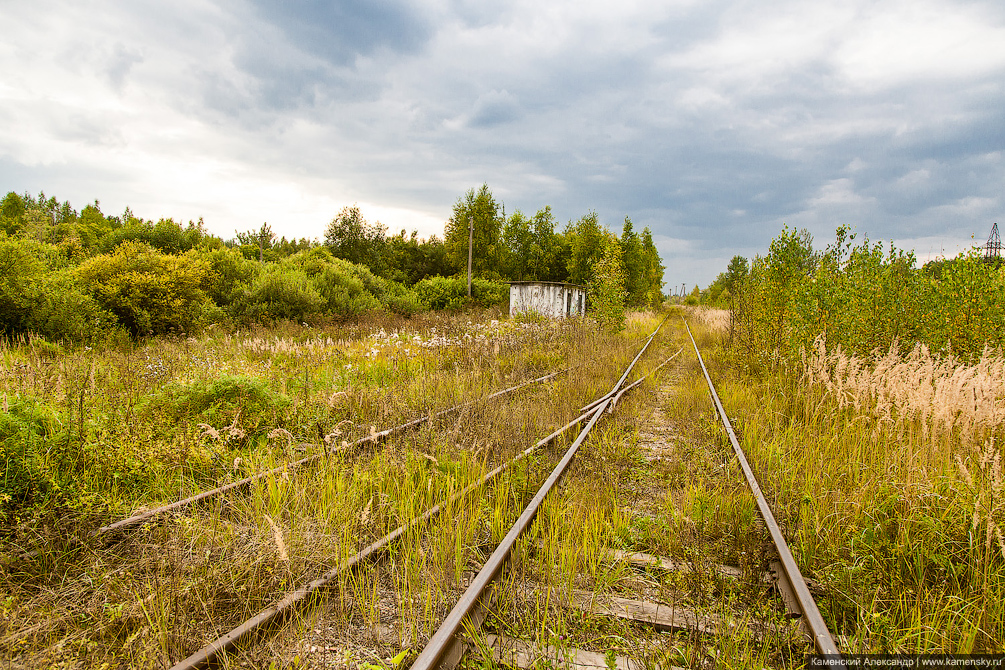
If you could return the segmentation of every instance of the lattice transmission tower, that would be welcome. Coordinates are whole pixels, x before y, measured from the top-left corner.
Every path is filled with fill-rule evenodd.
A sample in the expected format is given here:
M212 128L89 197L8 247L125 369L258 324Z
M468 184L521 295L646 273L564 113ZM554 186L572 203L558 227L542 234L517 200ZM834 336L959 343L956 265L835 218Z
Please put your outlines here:
M993 226L985 248L985 260L991 262L1002 258L1002 245L996 221Z

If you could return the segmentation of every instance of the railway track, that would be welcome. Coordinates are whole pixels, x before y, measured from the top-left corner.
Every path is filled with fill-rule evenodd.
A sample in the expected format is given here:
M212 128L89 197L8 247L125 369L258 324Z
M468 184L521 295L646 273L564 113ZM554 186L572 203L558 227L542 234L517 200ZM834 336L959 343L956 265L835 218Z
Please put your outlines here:
M240 646L248 643L284 621L301 607L307 606L341 577L369 561L377 560L398 539L428 523L452 504L478 490L544 447L551 444L574 427L585 422L587 427L581 432L546 485L550 490L601 415L628 391L645 381L643 376L625 388L624 384L634 367L653 341L666 319L664 319L629 365L611 391L584 407L580 415L518 454L513 458L452 495L449 499L435 506L372 543L354 555L343 560L321 577L307 583L173 666L171 670L185 670L206 667ZM539 491L532 504L537 500L538 507L546 494ZM660 365L661 367L680 354L679 351ZM534 514L525 514L520 517L529 520Z
M415 534L459 500L482 490L504 473L579 425L580 431L502 539L469 580L469 585L408 667L417 670L456 667L467 651L480 645L483 658L488 654L496 661L520 667L533 667L534 662L550 658L576 668L613 663L628 670L639 666L629 659L574 649L561 649L522 641L494 633L483 635L479 631L492 609L498 609L492 585L504 575L521 538L530 529L545 500L557 486L602 416L612 411L625 394L672 361L682 352L682 348L632 384L624 384L664 325L662 321L609 392L583 407L579 416L445 500L342 561L318 579L312 580L173 666L172 670L185 670L210 666L238 649L251 643L315 602L323 592L340 583L348 573L393 554L394 544L408 534ZM687 322L683 322L712 401L777 554L776 573L764 575L764 580L775 582L788 610L820 654L840 654L831 636L734 433ZM724 622L684 608L660 612L660 604L619 597L598 598L598 594L582 589L571 589L568 605L590 615L621 618L663 630L686 630L713 636L727 627L760 630L746 622ZM650 568L681 571L690 569L657 556L613 550L606 557ZM737 578L739 570L726 566L715 567L724 574ZM402 651L398 664L409 655ZM520 588L535 590L534 583Z
M540 532L542 508L553 518L555 492L577 486L571 471L579 453L605 415L612 414L628 393L677 360L679 370L683 348L663 342L664 354L648 365L648 372L629 384L629 376L665 327L662 320L609 391L581 408L578 416L509 459L457 489L447 489L447 496L421 513L415 513L360 549L342 554L324 573L297 584L292 570L284 584L290 584L286 594L230 630L220 634L173 666L173 670L233 664L258 656L245 654L285 624L294 638L305 638L316 625L317 611L333 600L325 593L344 599L345 590L363 585L375 602L380 591L379 580L409 567L417 549L437 540L431 527L451 529L451 519L463 505L480 505L501 487L511 498L530 497L510 512L517 517L510 528L501 525L496 542L483 537L455 564L458 577L466 566L465 591L446 586L444 599L454 598L441 616L435 604L426 603L426 620L435 626L400 639L402 651L377 665L416 668L455 667L467 653L477 652L482 659L527 668L544 658L573 667L615 666L627 670L643 667L630 658L577 649L541 633L531 643L507 635L500 625L508 610L499 599L521 594L530 602L543 589L549 602L554 589L561 607L586 619L619 619L657 630L712 636L734 629L755 637L768 630L790 637L795 627L710 616L690 607L667 606L665 599L617 596L583 587L584 577L550 559L545 542L528 539L527 530ZM757 574L757 580L776 585L786 607L816 649L825 654L839 653L734 433L687 322L683 323L717 414L777 554L774 573ZM510 395L529 385L551 381L568 370L561 370L457 406L423 416L353 442L102 527L92 534L110 540L161 517L242 488L305 471L307 466L332 457L344 465L346 457L474 405ZM644 572L695 574L707 569L725 580L746 578L748 570L726 565L682 561L643 551L628 551L597 545L592 549L601 562L631 566ZM534 554L565 580L563 587L527 578L526 569L513 569ZM529 471L542 465L551 471L540 486ZM267 515L281 553L285 553L281 532ZM560 455L554 449L566 435L576 435ZM365 524L375 498L372 497L360 514ZM419 453L434 464L437 458ZM458 526L452 529L459 537L462 529Z
M599 417L611 403L628 373L626 372L607 398L588 405L595 413L555 469L471 583L469 587L411 665L411 670L427 670L457 667L467 645L477 634L492 604L490 587L504 569L518 540L529 528L543 501L563 474ZM817 652L828 655L839 655L839 651L818 609L736 437L689 327L683 321L715 407L771 539L782 569L777 571L778 588L803 630L808 633ZM544 660L576 667L639 667L626 658L619 659L594 653L536 645L492 635L484 643L493 651L492 659L521 667L534 667L537 662ZM658 605L624 598L612 598L613 606L605 609L603 613L670 629L678 628L714 632L722 625L717 622L710 626L692 612L682 616L660 614ZM595 594L574 591L573 597L586 611L594 611ZM643 556L641 562L661 564L659 557Z
M340 445L269 470L263 471L229 484L204 491L172 503L141 512L99 528L91 534L95 537L105 536L139 527L165 515L183 510L193 505L213 499L230 492L245 488L256 482L285 473L294 472L332 456L344 456L356 453L367 447L381 444L392 436L421 426L478 404L501 398L532 385L547 382L570 370L566 368L507 388L477 399L456 405L446 409L419 417L399 425L368 435L353 442ZM302 447L312 447L303 443Z

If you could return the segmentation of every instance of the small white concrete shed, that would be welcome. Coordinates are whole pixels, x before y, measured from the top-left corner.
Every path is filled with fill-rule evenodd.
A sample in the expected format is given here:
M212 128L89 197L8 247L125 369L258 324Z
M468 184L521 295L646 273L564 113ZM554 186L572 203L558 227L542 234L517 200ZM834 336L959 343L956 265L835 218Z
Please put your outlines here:
M533 311L550 318L563 318L571 316L584 316L586 308L586 287L562 282L516 281L510 283L510 315Z

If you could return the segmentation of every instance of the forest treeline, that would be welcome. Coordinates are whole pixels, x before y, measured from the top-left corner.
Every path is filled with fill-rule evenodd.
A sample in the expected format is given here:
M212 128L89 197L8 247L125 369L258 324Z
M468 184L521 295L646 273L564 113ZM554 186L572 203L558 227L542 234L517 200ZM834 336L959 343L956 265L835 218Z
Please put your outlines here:
M202 219L184 224L165 217L155 221L137 217L128 209L121 215L104 214L97 200L79 211L52 196L9 193L0 201L0 331L6 338L32 333L50 340L86 341L119 337L194 332L213 323L244 324L285 319L304 321L321 317L344 318L380 308L406 315L429 309L457 308L468 304L466 276L469 224L473 226L473 303L488 307L508 300L507 280L565 281L595 287L599 296L613 297L617 308L661 303L663 267L648 227L638 234L627 217L619 236L609 230L592 211L560 229L549 206L529 216L518 210L508 216L485 184L458 197L442 237L419 238L416 232L390 235L384 225L366 220L357 206L343 208L327 225L323 240L279 238L267 223L226 240L208 232Z
M986 347L1001 349L1005 346L1005 266L1000 259L986 259L978 247L950 259L937 259L918 267L914 253L865 238L859 243L847 227L837 228L835 241L821 250L814 250L812 237L806 230L796 231L786 228L772 241L767 254L749 261L738 255L705 291L694 290L687 300L731 309L733 342L753 360L782 356L798 356L822 336L828 346L862 356L888 351L895 343L906 349L920 342L934 352L954 355L971 362L979 359Z

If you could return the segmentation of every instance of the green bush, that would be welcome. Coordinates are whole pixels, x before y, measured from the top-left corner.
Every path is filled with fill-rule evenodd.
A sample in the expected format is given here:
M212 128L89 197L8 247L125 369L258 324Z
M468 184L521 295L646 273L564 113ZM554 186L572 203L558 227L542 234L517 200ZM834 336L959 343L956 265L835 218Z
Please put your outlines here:
M248 294L245 316L261 320L287 319L301 321L323 310L325 301L306 274L293 268L272 265L254 279Z
M328 312L333 315L342 316L351 316L379 308L381 304L377 297L367 290L365 282L354 272L347 272L345 266L352 266L348 262L333 258L332 263L312 277L312 281L324 298Z
M76 274L82 286L106 309L116 316L119 322L135 336L173 332L194 332L210 320L212 305L206 293L210 277L210 264L195 251L178 256L165 254L142 242L125 241L111 253L95 257L78 266Z
M0 234L0 332L8 336L30 333L35 333L49 340L87 341L101 335L115 323L112 315L102 310L94 299L81 291L71 270L66 269L67 259L56 246L23 239L12 239Z
M414 287L420 301L432 309L458 309L469 303L467 295L467 278L455 277L449 278L438 276L421 280ZM472 295L470 302L487 308L505 303L509 296L509 287L506 283L480 279L472 279Z
M613 332L619 332L625 328L625 303L626 299L625 274L622 262L621 245L615 237L606 243L601 259L594 265L594 275L589 284L590 303L591 311L605 328Z
M938 273L916 268L914 254L865 240L856 246L844 226L837 231L836 241L823 252L813 252L809 235L785 229L772 243L767 256L753 260L749 274L735 286L733 319L738 343L752 355L797 354L822 334L828 343L860 356L887 350L896 342L908 347L919 341L935 351L952 352L971 362L979 358L985 347L1005 347L1005 310L999 297L1005 292L1005 271L972 251L938 265Z
M296 253L282 262L305 272L325 302L326 311L335 316L352 316L383 307L401 314L411 314L422 310L424 306L413 291L398 283L375 276L368 268L332 256L328 249L322 247Z
M386 295L386 308L390 311L399 314L407 316L423 311L428 308L423 303L415 291L402 288L400 293Z
M46 440L56 439L60 424L55 414L43 405L20 399L7 402L9 410L0 412L0 464L2 468L0 479L0 521L4 521L20 511L26 511L58 493L59 488L50 473L44 458Z
M238 250L229 248L220 248L207 252L200 253L200 257L209 263L208 295L216 305L227 310L234 304L246 299L253 281L259 273L260 264L245 259Z
M925 339L935 349L948 349L971 360L978 358L986 346L1005 349L1005 266L984 261L978 253L972 251L946 264L941 281L933 281L930 304L925 322Z
M0 327L9 335L23 332L28 329L36 282L46 269L44 265L26 246L21 240L13 240L5 237L0 238Z
M145 399L140 408L141 413L152 415L159 414L174 422L188 421L196 423L205 423L218 429L232 424L237 417L236 426L250 437L261 427L274 427L283 423L283 414L291 402L287 396L273 391L261 380L238 375L226 375L210 382L200 381L184 384L169 384Z
M47 339L56 341L81 342L105 340L117 331L124 340L127 336L117 326L115 316L103 308L89 295L82 292L73 273L67 270L47 274L37 283L34 297L35 307L29 320L29 331L42 335Z
M186 228L172 219L161 219L156 223L133 218L123 225L108 232L100 240L98 244L102 252L111 253L123 242L138 242L146 244L164 253L176 254L196 248L205 236L201 222L197 225L190 222Z

